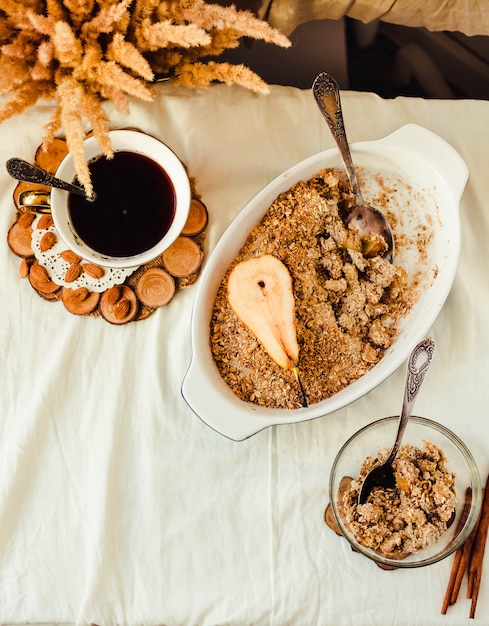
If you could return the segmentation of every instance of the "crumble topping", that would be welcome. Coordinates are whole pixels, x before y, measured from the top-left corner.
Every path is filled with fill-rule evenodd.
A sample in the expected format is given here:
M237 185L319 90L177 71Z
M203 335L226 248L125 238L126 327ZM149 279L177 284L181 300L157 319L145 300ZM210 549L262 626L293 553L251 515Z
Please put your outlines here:
M361 467L358 478L353 480L342 495L339 510L347 526L361 544L387 557L402 558L411 553L416 552L436 543L452 522L456 504L455 475L446 468L446 458L442 450L430 442L424 441L421 449L409 444L401 447L397 456L393 462L396 476L396 488L390 490L375 486L364 505L358 505L358 496L365 477L371 469L387 458L390 450L380 450L377 458L367 457Z
M210 327L210 348L221 376L240 399L270 408L298 408L302 406L293 372L279 367L265 351L256 338L238 319L228 303L226 291L228 275L236 264L248 258L264 255L274 255L285 264L293 280L296 309L296 330L299 347L299 366L302 384L309 404L314 404L331 396L362 376L380 360L395 338L400 323L417 299L414 286L409 284L407 270L385 260L379 255L370 258L365 251L379 242L361 239L356 229L345 226L347 214L354 208L354 200L349 187L335 168L320 170L311 180L298 182L274 201L261 221L252 231L222 280L215 300Z

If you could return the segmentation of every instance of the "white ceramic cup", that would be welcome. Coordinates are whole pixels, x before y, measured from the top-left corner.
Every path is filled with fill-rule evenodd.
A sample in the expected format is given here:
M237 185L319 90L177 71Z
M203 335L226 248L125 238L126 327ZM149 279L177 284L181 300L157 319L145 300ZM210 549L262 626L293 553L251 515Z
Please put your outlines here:
M166 173L174 188L175 200L174 216L169 228L162 238L152 247L137 254L126 256L111 256L93 249L78 235L71 219L68 200L69 194L64 190L53 188L51 192L51 211L54 223L59 235L67 246L82 258L102 266L116 268L129 268L139 266L156 258L172 244L180 234L187 220L191 199L190 183L185 167L173 151L157 139L138 131L128 130L110 130L110 138L114 152L125 151L136 153L145 156L157 163ZM68 182L75 180L76 173L72 156L68 153L57 169L56 176ZM88 162L103 156L98 142L94 136L85 139L85 155ZM120 186L124 188L124 181L120 180Z

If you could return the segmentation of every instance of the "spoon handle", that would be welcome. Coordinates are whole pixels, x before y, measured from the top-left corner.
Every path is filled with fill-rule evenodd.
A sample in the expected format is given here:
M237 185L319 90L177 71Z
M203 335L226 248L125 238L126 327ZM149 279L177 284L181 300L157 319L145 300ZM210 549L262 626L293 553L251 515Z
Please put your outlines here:
M364 201L358 181L352 159L347 138L343 119L339 88L335 80L327 72L322 72L316 78L313 84L312 89L317 103L330 129L335 140L342 158L349 181L356 200L356 204L363 205Z
M52 175L48 172L40 168L21 159L16 158L12 158L7 161L6 166L7 170L11 177L19 181L22 181L45 185L58 188L86 197L86 193L82 188L64 181Z
M413 350L408 360L405 388L402 408L396 440L389 456L388 462L391 462L396 456L410 416L415 399L420 389L432 360L435 348L435 342L430 338L424 338Z

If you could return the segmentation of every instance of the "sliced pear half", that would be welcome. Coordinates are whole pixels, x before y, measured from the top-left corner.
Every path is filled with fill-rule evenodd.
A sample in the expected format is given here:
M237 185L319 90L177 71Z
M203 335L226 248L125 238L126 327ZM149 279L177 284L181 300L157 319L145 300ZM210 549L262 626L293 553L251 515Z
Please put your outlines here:
M238 317L258 339L273 360L280 366L286 369L291 369L298 365L299 349L296 337L295 304L292 279L286 266L278 259L270 254L245 260L234 267L228 279L228 298L231 306Z
M292 279L286 266L278 259L270 254L246 260L236 265L231 272L228 281L228 300L237 317L257 338L263 347L274 361L283 368L292 370L299 384L302 404L306 408L307 403L300 379L298 370L299 350L296 333L295 302Z

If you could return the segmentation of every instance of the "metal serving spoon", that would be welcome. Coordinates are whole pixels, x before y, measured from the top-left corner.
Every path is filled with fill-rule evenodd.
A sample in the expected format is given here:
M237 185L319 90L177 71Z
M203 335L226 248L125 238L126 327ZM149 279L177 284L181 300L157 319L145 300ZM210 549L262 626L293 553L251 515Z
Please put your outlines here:
M394 256L394 243L393 234L389 222L380 210L366 204L363 198L351 155L344 125L338 84L328 73L322 72L315 78L312 89L317 103L332 133L340 152L355 199L355 208L348 216L347 223L354 225L362 236L371 232L376 232L383 236L389 249L382 256L392 263Z
M426 338L418 344L412 351L408 362L403 403L395 442L387 459L380 465L372 469L366 476L361 488L358 499L358 504L364 504L373 488L379 486L387 489L396 487L395 473L392 463L398 452L415 400L432 360L435 348L435 342L430 338Z
M19 181L29 182L58 188L84 197L89 201L95 201L96 194L88 195L82 187L64 181L58 178L37 166L18 158L11 158L6 163L7 170L11 177Z

